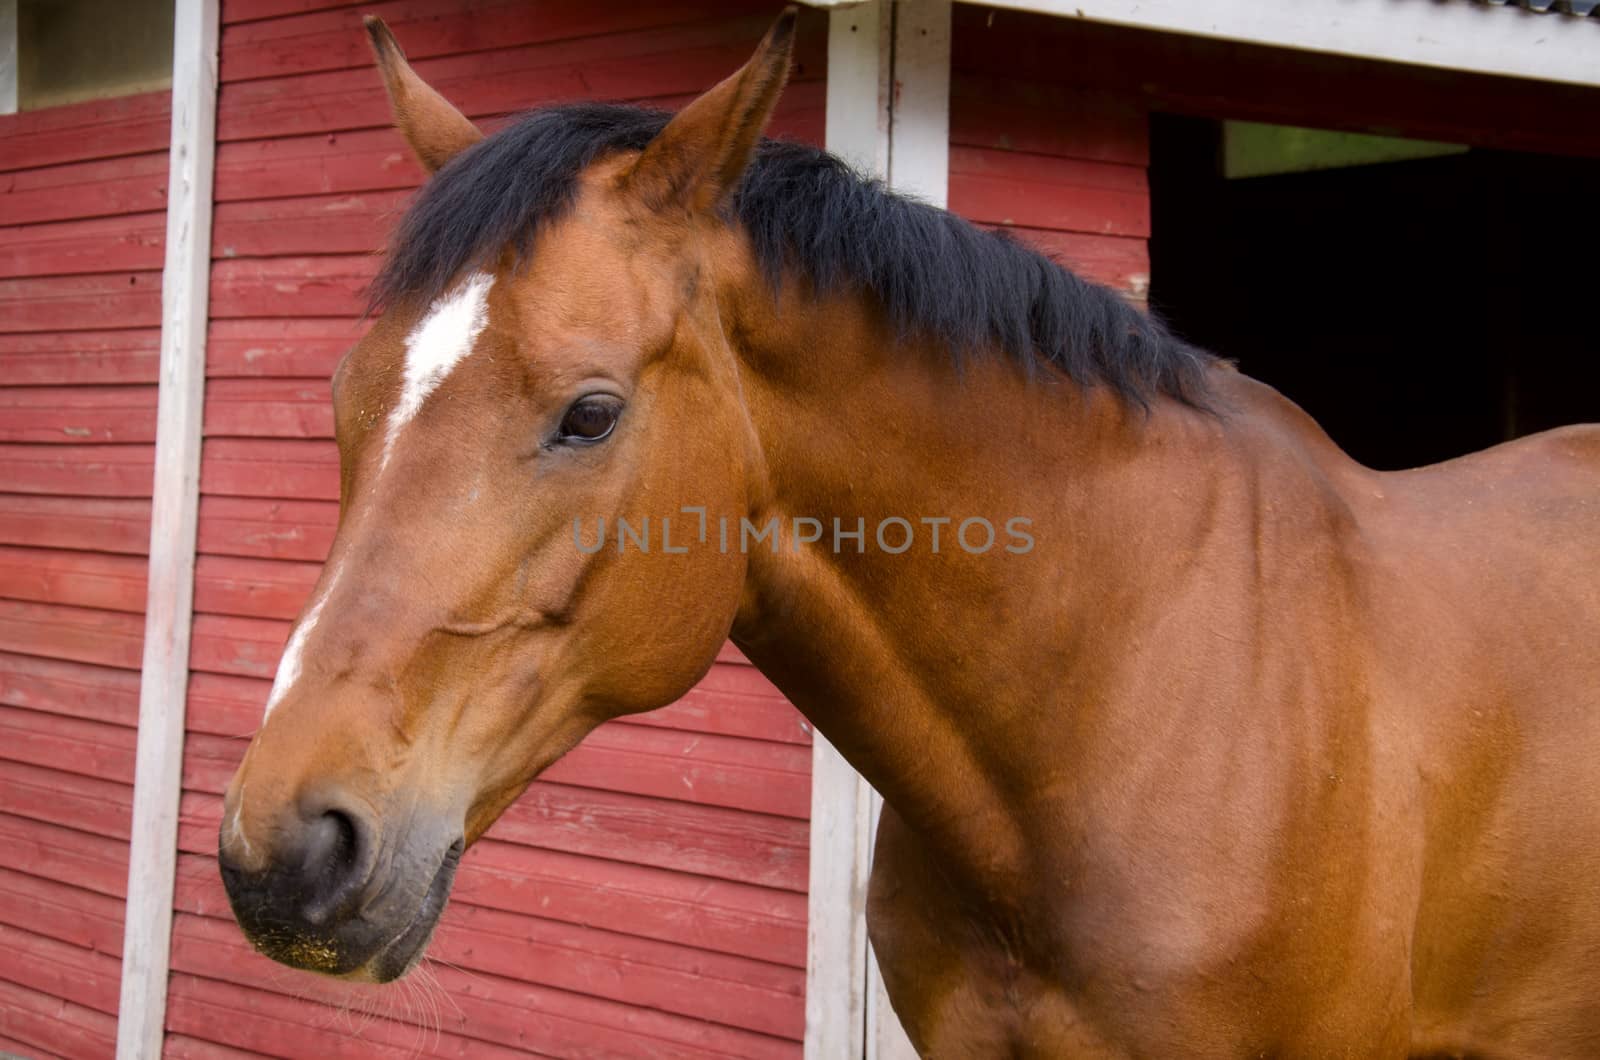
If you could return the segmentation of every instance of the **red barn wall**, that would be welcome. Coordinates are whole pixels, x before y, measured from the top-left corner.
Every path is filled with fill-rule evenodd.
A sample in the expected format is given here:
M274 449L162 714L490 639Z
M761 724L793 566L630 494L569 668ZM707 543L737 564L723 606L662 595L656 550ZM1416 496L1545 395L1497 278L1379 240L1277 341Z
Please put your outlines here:
M165 92L0 116L0 1049L27 1055L110 1056L114 1046L128 852L155 420L169 105Z
M310 1056L455 1055L798 1056L803 1033L810 744L801 717L731 648L685 702L602 728L544 775L468 854L432 952L443 997L379 997L289 972L250 952L228 912L214 860L221 793L259 719L278 656L328 548L336 516L337 470L327 383L334 364L365 330L358 313L388 230L423 175L393 130L359 17L371 12L386 18L421 74L487 127L512 110L565 99L608 98L677 106L738 68L772 20L773 5L747 0L683 0L636 6L577 0L400 0L356 6L304 0L224 0L211 304L195 617L168 1024L174 1056L202 1041L243 1051ZM803 25L799 69L776 122L783 135L821 141L826 19L810 14ZM345 1003L383 1015L340 1015Z
M1118 87L1105 88L1072 77L1067 49L1054 53L1052 61L1018 65L1017 55L1047 52L1031 42L1059 20L988 9L964 3L954 7L951 83L949 209L981 224L1004 230L1041 250L1085 278L1116 288L1135 300L1143 300L1149 285L1148 241L1150 233L1148 113L1142 100Z

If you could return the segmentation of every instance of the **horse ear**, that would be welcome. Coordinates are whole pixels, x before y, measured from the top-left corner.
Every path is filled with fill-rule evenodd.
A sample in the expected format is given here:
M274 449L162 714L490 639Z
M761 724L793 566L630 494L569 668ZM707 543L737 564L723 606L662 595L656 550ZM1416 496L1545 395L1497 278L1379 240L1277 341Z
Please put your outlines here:
M638 192L653 208L681 205L693 211L708 211L718 206L738 185L783 88L789 72L797 8L787 7L762 41L751 59L737 72L682 109L650 143L624 177L625 185Z
M417 157L430 173L436 171L457 154L481 140L484 134L466 117L413 71L393 35L382 20L374 16L366 16L364 20L388 94L395 125L405 137Z

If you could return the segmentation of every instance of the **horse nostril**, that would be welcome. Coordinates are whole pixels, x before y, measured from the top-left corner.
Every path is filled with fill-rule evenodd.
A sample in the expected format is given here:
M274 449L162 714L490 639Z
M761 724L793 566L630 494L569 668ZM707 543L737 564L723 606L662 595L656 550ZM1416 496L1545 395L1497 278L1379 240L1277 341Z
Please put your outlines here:
M365 832L356 817L337 809L330 809L308 822L303 833L301 870L303 914L310 923L320 924L348 903L365 881L361 869Z

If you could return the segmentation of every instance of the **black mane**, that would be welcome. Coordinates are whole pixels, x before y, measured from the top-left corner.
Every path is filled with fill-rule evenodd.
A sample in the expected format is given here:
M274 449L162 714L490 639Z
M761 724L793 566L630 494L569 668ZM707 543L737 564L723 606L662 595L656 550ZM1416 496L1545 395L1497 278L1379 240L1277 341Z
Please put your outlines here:
M977 228L957 216L898 195L853 171L837 158L811 146L766 140L747 171L735 203L738 220L749 233L759 262L774 284L792 270L826 293L857 285L873 293L902 333L919 333L947 343L957 355L997 345L1030 367L1046 361L1079 382L1105 384L1136 404L1162 393L1191 404L1204 403L1206 355L1171 336L1159 321L1009 238ZM453 159L425 186L399 226L389 256L372 289L373 306L433 300L464 270L485 265L511 245L526 254L540 228L572 207L581 171L605 154L645 148L671 115L626 105L581 103L536 110Z

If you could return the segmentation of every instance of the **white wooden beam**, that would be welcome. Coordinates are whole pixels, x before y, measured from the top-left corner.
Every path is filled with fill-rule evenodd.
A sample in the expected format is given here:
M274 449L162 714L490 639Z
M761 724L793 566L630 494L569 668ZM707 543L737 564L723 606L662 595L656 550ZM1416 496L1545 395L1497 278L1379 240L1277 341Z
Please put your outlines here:
M1445 3L1410 0L1138 0L989 0L989 5L1112 24L1302 50L1520 78L1600 86L1600 18L1534 13L1519 7L1461 1Z
M894 190L914 196L943 209L948 203L948 181L952 0L897 0L894 18L893 87L890 140L889 183Z
M885 179L891 187L942 207L947 200L951 0L871 0L830 11L825 146L863 172ZM866 936L865 901L873 838L883 801L819 733L814 734L808 925L807 1015L805 1054L807 1060L904 1060L916 1056L891 1008Z
M19 51L18 0L0 0L0 114L14 114L19 108Z
M171 129L157 427L146 610L117 1045L118 1060L157 1060L162 1050L168 977L195 561L210 260L218 57L218 0L177 0L175 10Z
M948 205L952 0L896 0L894 13L889 152L889 185L894 191L913 196L942 209ZM875 954L868 964L866 1060L915 1060L917 1055L891 1005ZM874 789L869 800L872 829L875 836L883 800Z
M871 788L819 731L813 737L806 1003L805 1060L859 1060L865 1056L868 946L865 922L865 901L872 839ZM886 178L889 164L893 0L870 1L830 12L825 131L825 146L864 173Z

